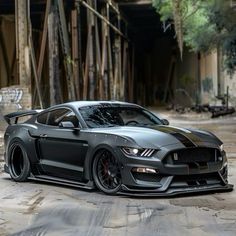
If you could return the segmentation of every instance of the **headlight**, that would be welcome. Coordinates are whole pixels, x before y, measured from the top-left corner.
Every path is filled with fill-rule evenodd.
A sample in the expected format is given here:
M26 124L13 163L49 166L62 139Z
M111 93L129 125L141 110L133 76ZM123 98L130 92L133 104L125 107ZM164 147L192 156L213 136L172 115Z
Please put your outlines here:
M149 157L154 153L155 149L142 149L127 147L123 147L121 148L122 150L126 155L138 157L138 156L143 157Z
M224 149L224 145L223 144L219 146L220 151L223 151Z
M134 148L124 147L122 149L125 154L133 156L138 156L142 153L143 149Z

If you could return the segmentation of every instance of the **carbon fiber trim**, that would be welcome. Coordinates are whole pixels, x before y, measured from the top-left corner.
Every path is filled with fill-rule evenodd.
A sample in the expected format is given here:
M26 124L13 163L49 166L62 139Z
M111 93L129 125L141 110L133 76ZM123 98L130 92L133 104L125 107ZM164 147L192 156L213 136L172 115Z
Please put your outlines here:
M147 196L154 197L165 197L172 196L183 195L201 193L221 192L229 192L233 190L233 185L229 184L228 184L224 186L219 185L205 186L189 188L188 188L168 189L166 192L154 192L156 191L148 192L136 192L132 190L123 185L122 187L124 191L123 192L119 192L120 195L130 196L145 197L149 197Z

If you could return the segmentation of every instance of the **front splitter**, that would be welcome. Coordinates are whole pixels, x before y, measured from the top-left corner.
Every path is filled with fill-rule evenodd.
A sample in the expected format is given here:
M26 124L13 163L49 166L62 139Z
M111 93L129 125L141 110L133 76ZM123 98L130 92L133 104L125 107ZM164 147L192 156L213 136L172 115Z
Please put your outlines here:
M219 185L203 186L198 187L178 188L168 189L167 191L163 192L158 192L154 190L152 191L146 192L143 190L132 190L123 185L122 186L123 191L119 192L120 195L129 196L146 197L150 196L151 197L168 197L182 195L206 193L223 192L229 192L233 190L234 186L235 185L229 184L223 186Z

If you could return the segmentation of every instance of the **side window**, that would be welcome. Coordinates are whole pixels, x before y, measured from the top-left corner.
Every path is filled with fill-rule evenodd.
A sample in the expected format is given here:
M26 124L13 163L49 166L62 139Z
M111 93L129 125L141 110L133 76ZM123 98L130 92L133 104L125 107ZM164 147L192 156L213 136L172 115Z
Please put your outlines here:
M50 112L48 121L48 125L55 126L59 126L59 123L63 121L69 121L73 123L75 127L78 127L79 123L79 122L75 114L75 113L68 109L63 109L65 108L61 109L54 110Z
M49 113L47 112L45 113L44 113L38 116L37 118L37 122L42 124L46 124L47 122L47 118Z

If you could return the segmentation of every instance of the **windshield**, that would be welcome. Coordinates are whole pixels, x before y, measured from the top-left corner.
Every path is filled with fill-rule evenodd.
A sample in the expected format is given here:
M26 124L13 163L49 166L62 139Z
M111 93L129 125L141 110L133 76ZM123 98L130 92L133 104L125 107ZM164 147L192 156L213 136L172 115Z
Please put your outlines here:
M100 105L96 106L90 106L79 108L81 114L88 127L93 128L103 127L122 126L141 126L139 127L148 126L158 125L162 124L160 120L155 116L151 113L141 108L129 106L103 106Z

